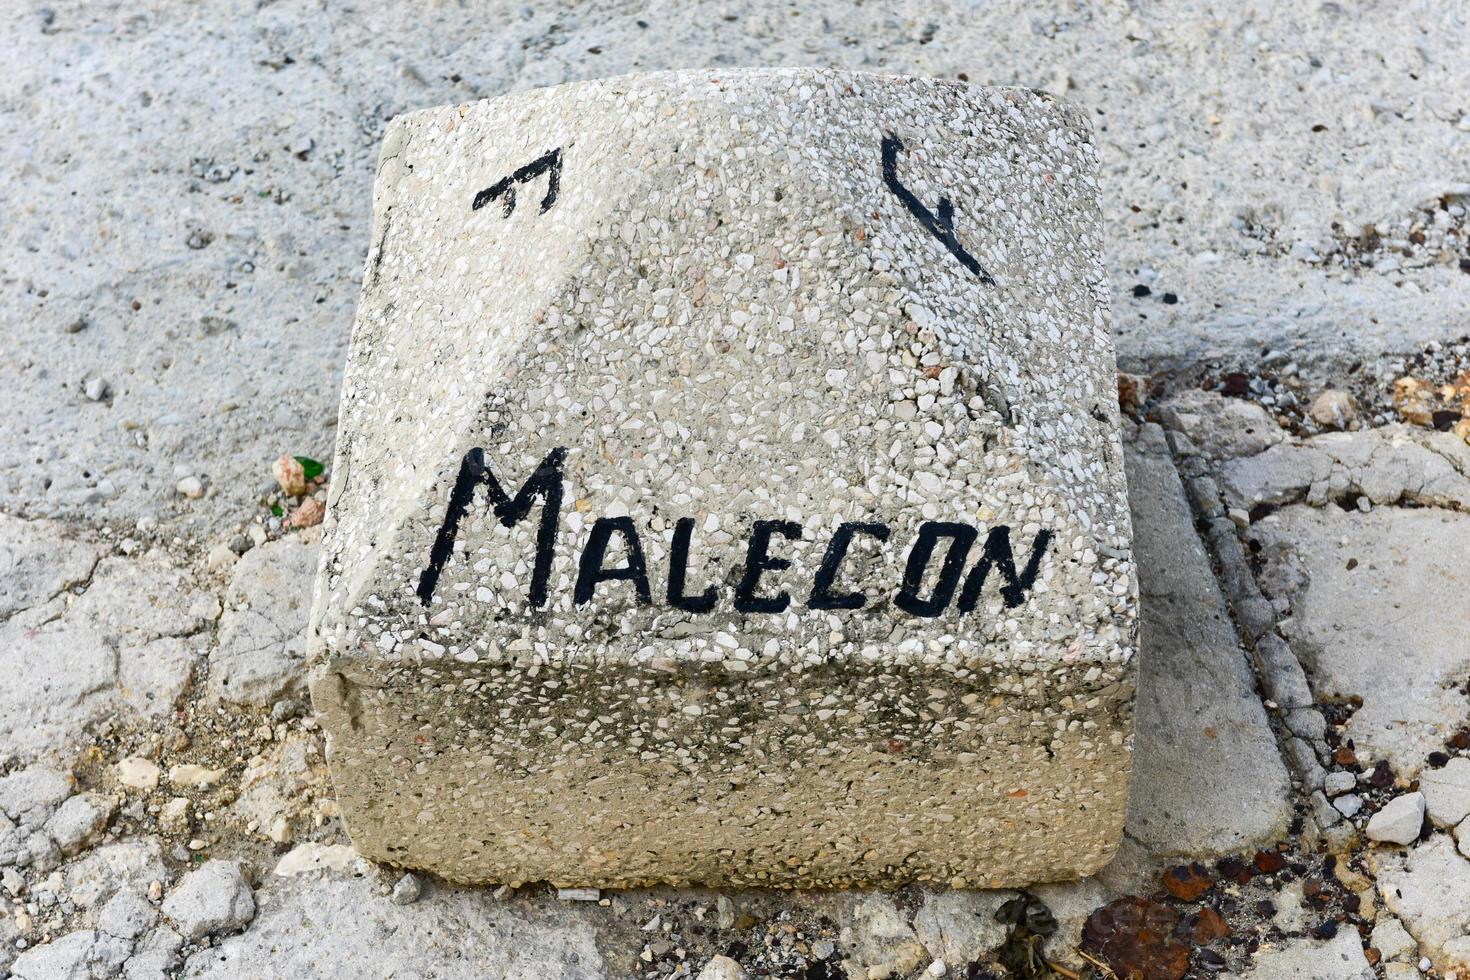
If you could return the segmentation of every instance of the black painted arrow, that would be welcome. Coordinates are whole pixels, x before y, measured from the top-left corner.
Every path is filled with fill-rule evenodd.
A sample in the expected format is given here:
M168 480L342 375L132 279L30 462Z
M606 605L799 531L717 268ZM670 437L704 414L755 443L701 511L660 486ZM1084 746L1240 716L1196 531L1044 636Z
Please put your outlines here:
M562 151L560 146L516 170L511 174L477 193L472 201L472 211L477 211L492 201L503 198L503 213L506 218L513 214L516 204L515 184L527 182L544 173L549 173L547 191L541 202L540 212L545 213L555 203L558 194L561 169Z
M937 215L929 210L899 179L897 173L897 158L904 145L896 135L886 134L881 143L882 168L885 184L931 234L944 245L958 261L988 285L994 285L994 279L963 246L955 235L953 217L954 211L952 201L946 196L940 196Z

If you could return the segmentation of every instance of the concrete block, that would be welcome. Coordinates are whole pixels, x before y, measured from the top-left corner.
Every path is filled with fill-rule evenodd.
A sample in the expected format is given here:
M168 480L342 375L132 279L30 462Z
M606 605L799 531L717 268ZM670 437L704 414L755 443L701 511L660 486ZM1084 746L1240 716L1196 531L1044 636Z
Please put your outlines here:
M386 133L375 191L373 239L350 353L311 635L312 686L347 827L364 856L465 881L621 887L657 882L830 887L930 879L985 887L1070 878L1104 865L1121 836L1130 766L1136 602L1097 201L1097 158L1084 112L1034 92L822 70L689 71L588 82L401 116Z

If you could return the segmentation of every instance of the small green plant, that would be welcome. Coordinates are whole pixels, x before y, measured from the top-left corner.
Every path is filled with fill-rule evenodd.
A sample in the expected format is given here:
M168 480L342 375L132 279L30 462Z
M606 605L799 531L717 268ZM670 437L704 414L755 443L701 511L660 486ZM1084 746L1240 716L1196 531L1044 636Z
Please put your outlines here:
M295 460L302 465L304 478L309 482L315 479L323 473L325 469L324 464L314 459L304 456L294 456Z

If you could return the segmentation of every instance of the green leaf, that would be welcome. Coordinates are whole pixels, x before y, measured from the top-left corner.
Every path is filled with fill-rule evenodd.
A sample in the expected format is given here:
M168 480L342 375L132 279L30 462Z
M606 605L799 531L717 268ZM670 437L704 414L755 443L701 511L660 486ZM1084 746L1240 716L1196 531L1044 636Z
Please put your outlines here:
M313 480L324 472L325 467L322 463L309 457L301 456L296 456L295 459L302 465L305 479L309 481Z
M274 517L282 517L284 512L281 506L278 504L273 503L270 508Z

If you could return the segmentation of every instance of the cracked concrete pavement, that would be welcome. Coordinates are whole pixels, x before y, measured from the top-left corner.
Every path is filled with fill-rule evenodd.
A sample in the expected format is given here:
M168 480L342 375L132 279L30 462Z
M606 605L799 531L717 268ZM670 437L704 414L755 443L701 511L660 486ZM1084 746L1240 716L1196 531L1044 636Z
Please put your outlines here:
M750 966L828 963L847 976L911 976L939 962L968 969L1004 955L1009 932L994 914L1015 892L777 893L658 889L596 895L584 906L542 889L465 890L372 867L351 850L338 819L314 721L299 700L300 660L291 651L305 624L317 529L266 539L234 561L144 546L132 537L42 520L6 520L3 550L14 564L51 554L62 567L16 595L1 628L24 684L6 689L13 726L0 791L0 857L12 896L10 965L18 977L45 976L59 964L103 975L272 976L329 957L348 964L376 949L398 975L617 976L687 975L709 957L737 947ZM1419 890L1470 885L1470 866L1456 849L1459 818L1407 849L1371 846L1362 830L1385 804L1441 770L1450 781L1437 799L1457 801L1460 760L1435 757L1464 730L1466 664L1439 630L1457 630L1466 613L1393 571L1410 561L1449 582L1442 546L1470 528L1470 515L1435 507L1344 508L1339 497L1301 495L1238 522L1216 517L1233 500L1227 478L1241 459L1197 453L1219 427L1241 421L1239 404L1185 392L1189 412L1161 410L1181 428L1131 421L1126 442L1145 631L1134 780L1126 838L1115 861L1094 879L1032 888L1059 922L1044 949L1054 963L1082 965L1098 915L1135 895L1189 922L1212 909L1231 924L1218 963L1244 976L1296 976L1355 967L1375 929L1399 923L1446 977L1460 967L1465 927ZM256 911L191 934L168 909L202 858L236 860ZM1403 472L1379 444L1403 433L1366 430L1337 439L1339 454L1366 461L1342 490ZM1280 687L1251 652L1279 630L1306 693L1281 703L1259 693ZM1432 631L1390 630L1396 646L1362 624L1403 604ZM1246 579L1272 604L1267 629L1249 630L1239 615ZM1314 443L1271 428L1240 448L1253 458ZM133 935L107 932L111 901L147 905ZM140 650L157 677L140 701L123 665ZM1421 670L1379 680L1418 641ZM1215 519L1240 536L1234 551L1198 529ZM1295 888L1298 914L1262 918L1261 903L1285 902ZM1337 580L1354 572L1368 577L1373 603ZM1395 522L1429 523L1418 537L1380 533ZM1263 487L1299 479L1288 464L1263 476ZM1312 867L1325 854L1345 868L1319 880ZM1341 628L1361 645L1313 639ZM1333 901L1304 906L1303 883L1319 898L1337 889ZM1192 950L1198 967L1215 948L1208 938ZM330 932L316 926L325 907L338 908ZM187 644L182 657L155 648L167 641ZM428 936L395 946L410 925ZM1467 456L1441 456L1461 475ZM227 680L269 679L243 688ZM1446 801L1437 812L1464 818ZM1293 720L1305 709L1316 727Z
M1470 977L1470 822L1449 820L1469 742L1464 643L1470 619L1460 562L1470 531L1470 455L1458 436L1407 423L1315 434L1277 425L1321 386L1400 374L1413 356L1461 335L1469 290L1470 112L1465 15L1452 5L999 5L585 4L327 8L240 0L175 6L49 0L0 13L11 61L0 109L21 136L0 148L10 208L0 251L0 388L0 763L0 976L307 976L356 971L402 976L733 976L715 955L779 976L985 976L1014 950L1017 932L994 918L1011 893L938 891L806 894L659 889L565 897L540 887L468 891L366 865L347 846L298 674L315 532L292 531L269 508L277 455L330 456L339 373L367 245L370 181L383 124L399 111L581 78L675 66L818 64L1037 86L1090 107L1099 136L1120 364L1146 374L1128 459L1143 589L1144 672L1129 832L1113 864L1092 880L1033 888L1058 922L1044 953L1075 971L1088 955L1141 956L1112 926L1136 912L1171 925L1143 974L1165 977L1182 954L1192 975L1409 977ZM1408 845L1372 839L1371 817L1422 791L1427 817ZM1233 390L1230 372L1271 372L1271 384Z

